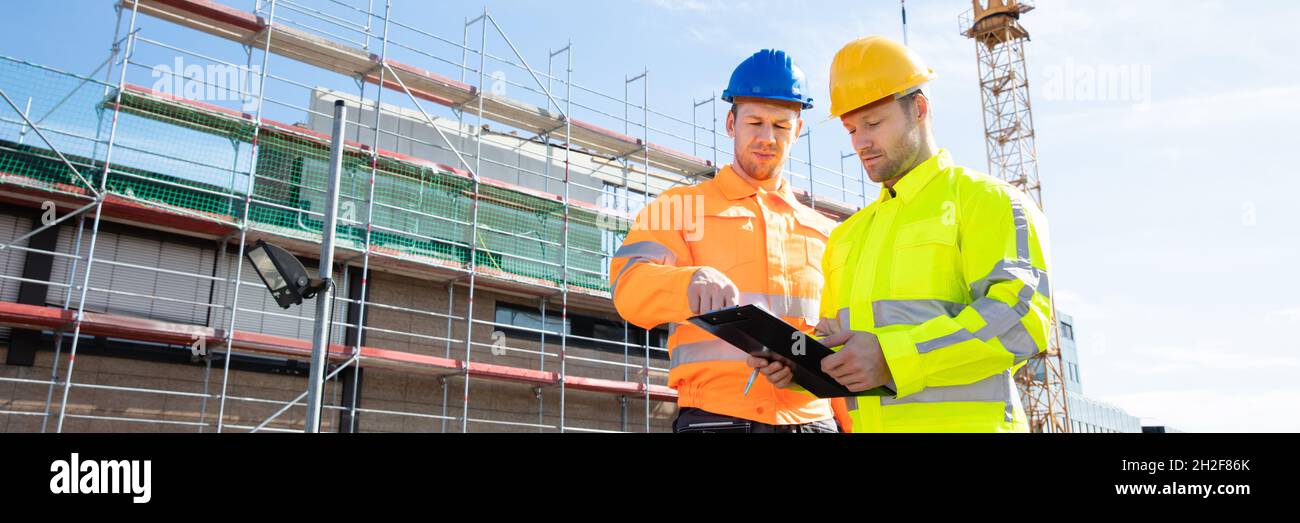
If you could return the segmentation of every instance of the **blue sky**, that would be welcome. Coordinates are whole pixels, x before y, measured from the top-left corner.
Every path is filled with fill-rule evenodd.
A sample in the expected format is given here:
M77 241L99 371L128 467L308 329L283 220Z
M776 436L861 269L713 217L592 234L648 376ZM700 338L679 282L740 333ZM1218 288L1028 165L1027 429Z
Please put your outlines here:
M1300 206L1293 202L1300 188L1288 155L1300 129L1300 68L1289 22L1300 19L1298 3L1205 1L1042 0L1022 21L1034 37L1027 51L1045 207L1051 223L1058 307L1075 316L1085 392L1154 422L1194 431L1298 431L1300 419L1293 415L1300 400L1298 341L1300 281L1289 270L1300 263ZM574 96L596 109L621 115L625 77L648 70L650 107L689 121L693 102L721 91L734 65L760 47L785 48L807 72L818 107L809 113L815 163L836 167L849 142L836 122L825 123L827 67L835 51L847 40L874 33L902 39L897 1L795 2L687 0L633 0L618 2L487 2L487 8L531 66L545 69L548 51L572 42L575 83L616 97ZM937 138L960 163L986 169L974 44L957 33L957 17L970 2L913 0L908 5L910 43L941 76L932 84ZM112 3L102 0L31 3L13 12L0 41L0 53L74 72L88 73L105 59L113 31ZM464 20L482 13L484 3L394 0L393 18L458 43ZM145 17L141 35L243 62L238 47ZM274 59L268 71L312 85L357 89L350 80ZM1088 94L1093 72L1124 70L1135 83L1121 100ZM392 49L392 57L456 77L454 68L408 50ZM458 63L460 52L431 38L411 39L416 47ZM157 48L140 50L141 64L171 64L174 54ZM502 71L508 81L528 86L532 79L518 70L490 62L485 71ZM267 90L301 105L307 92L283 84ZM502 57L513 54L503 40L489 32L488 52ZM585 109L573 115L621 130L621 125ZM289 109L267 107L272 117L295 122L305 117ZM544 98L507 84L507 94L543 105ZM650 124L681 134L690 132L661 117ZM131 82L150 84L147 69L130 70ZM651 140L689 149L671 137L651 135ZM227 4L250 10L253 0L226 0ZM641 84L635 83L631 98L639 104Z

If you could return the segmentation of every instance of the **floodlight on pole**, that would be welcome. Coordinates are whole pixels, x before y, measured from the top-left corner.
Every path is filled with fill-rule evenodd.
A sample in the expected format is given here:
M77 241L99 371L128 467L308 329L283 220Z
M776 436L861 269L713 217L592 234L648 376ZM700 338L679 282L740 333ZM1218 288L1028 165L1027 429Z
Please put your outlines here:
M301 304L303 300L312 298L327 284L323 281L309 277L305 266L293 255L284 249L259 239L254 246L246 251L246 256L279 306L286 309L293 305Z

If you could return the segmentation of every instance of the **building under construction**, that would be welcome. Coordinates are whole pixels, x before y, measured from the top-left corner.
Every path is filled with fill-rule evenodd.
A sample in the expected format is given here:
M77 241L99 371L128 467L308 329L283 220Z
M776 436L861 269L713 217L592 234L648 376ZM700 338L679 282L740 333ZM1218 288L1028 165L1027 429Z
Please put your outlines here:
M376 0L251 0L243 8L201 0L125 0L118 3L115 34L105 65L87 76L62 71L0 55L0 60L0 348L0 432L115 431L301 431L315 302L281 310L243 256L256 239L282 246L307 262L319 256L334 101L344 100L348 115L336 238L331 340L322 431L668 431L675 411L675 392L667 386L666 331L640 329L620 321L607 286L609 259L641 204L668 188L710 177L731 155L713 95L681 111L659 111L650 105L651 73L628 74L621 95L604 94L574 81L572 44L543 50L512 40L488 11L465 21L462 35L433 35ZM840 221L875 195L856 168L849 174L813 162L811 145L785 172L803 202Z

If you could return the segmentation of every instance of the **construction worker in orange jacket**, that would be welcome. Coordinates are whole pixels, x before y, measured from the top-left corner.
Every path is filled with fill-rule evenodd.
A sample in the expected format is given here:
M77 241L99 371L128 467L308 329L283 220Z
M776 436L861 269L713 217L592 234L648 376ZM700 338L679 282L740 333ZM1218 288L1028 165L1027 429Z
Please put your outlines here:
M611 263L611 291L615 306L625 320L646 329L669 323L669 386L677 390L679 409L673 432L838 432L831 401L814 397L805 392L778 388L759 378L747 389L752 370L745 363L748 354L686 321L694 315L735 305L758 304L808 333L814 331L823 281L821 259L833 221L797 201L781 170L802 126L801 110L813 107L805 93L803 74L783 51L762 49L737 67L721 99L733 104L725 122L728 135L734 139L734 163L721 168L714 178L696 185L670 188L643 209Z

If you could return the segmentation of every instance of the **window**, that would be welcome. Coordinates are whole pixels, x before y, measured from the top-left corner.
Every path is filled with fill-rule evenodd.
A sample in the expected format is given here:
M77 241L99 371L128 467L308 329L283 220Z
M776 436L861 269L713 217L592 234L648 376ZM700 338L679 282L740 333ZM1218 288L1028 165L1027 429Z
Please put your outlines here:
M497 323L541 331L558 336L561 332L561 317L557 314L548 314L543 325L543 318L540 309L532 309L520 306L497 303L495 322ZM534 339L540 339L540 333L519 330L514 332L507 330L507 334L514 334L518 337L530 336Z
M546 314L544 330L540 309L520 305L498 302L496 306L495 322L502 325L508 325L520 328L499 327L508 337L523 340L540 341L543 330L549 338L548 343L554 342L562 332L567 335L593 339L568 338L567 343L569 347L585 348L623 355L625 348L622 344L625 334L628 343L627 352L634 356L645 351L638 346L646 340L646 331L636 326L624 323L580 314L569 314L567 324L561 326L559 314ZM666 329L654 329L649 332L649 347L666 348L668 333ZM663 350L651 350L651 359L668 361L668 354ZM620 343L605 343L593 340L615 341Z
M1073 328L1071 324L1063 322L1061 322L1061 335L1067 339L1074 340Z
M634 216L651 200L645 192L615 184L605 183L603 187L603 194L601 200L601 204L603 208L626 212Z

